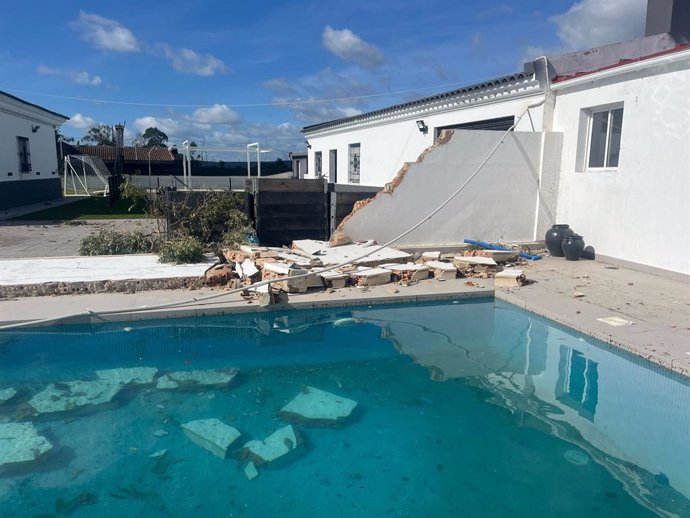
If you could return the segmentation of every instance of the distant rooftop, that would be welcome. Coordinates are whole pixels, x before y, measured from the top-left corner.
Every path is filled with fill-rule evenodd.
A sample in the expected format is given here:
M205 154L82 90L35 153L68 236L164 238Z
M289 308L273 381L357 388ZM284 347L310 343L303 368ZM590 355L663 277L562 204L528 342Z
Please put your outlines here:
M174 155L165 147L144 147L124 146L123 151L125 161L148 161L150 151L150 157L151 161L175 161ZM71 145L70 147L76 151L76 154L95 156L100 158L105 161L114 161L116 158L116 152L117 148L115 146L99 145ZM74 154L71 150L70 153Z

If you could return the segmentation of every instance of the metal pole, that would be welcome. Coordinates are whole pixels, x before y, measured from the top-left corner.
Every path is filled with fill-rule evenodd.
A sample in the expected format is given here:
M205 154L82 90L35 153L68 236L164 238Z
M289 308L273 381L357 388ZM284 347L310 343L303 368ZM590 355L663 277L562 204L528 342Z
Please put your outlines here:
M257 160L257 176L261 178L261 164L260 151L260 147L259 143L256 144Z
M251 177L250 157L249 147L247 147L246 152L247 172L247 176L250 177Z

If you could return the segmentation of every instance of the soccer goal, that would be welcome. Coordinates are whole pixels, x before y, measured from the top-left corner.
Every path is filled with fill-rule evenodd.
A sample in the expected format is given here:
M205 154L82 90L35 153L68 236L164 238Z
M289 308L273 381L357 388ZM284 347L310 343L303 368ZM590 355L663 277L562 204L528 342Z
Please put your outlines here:
M99 157L84 155L66 155L64 158L64 181L63 186L64 196L91 196L98 195L107 196L109 191L108 184L108 179L110 173L104 163Z

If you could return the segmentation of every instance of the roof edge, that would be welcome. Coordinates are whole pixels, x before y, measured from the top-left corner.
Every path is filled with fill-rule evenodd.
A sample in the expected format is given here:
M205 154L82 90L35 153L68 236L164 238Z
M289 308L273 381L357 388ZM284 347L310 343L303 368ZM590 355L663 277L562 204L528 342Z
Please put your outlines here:
M5 96L11 99L25 105L38 109L51 115L60 118L64 119L65 122L70 119L69 117L54 111L45 108L39 105L30 102L8 93L4 91L0 90L0 96Z
M433 95L398 104L352 116L319 123L303 127L300 131L304 134L327 129L334 129L349 124L357 122L364 122L373 118L409 108L421 106L456 96L469 93L478 93L494 87L536 78L533 70L527 70L522 72L502 76L479 83L472 84L467 86Z

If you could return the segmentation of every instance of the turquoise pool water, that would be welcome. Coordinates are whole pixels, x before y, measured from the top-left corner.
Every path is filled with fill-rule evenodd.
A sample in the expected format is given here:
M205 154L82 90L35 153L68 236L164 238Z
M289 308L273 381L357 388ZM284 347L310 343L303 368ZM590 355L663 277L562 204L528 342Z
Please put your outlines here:
M47 516L295 517L620 516L690 516L690 386L686 380L610 349L603 344L507 304L487 301L345 308L83 326L67 326L0 334L0 391L11 387L18 393L0 407L0 423L29 422L53 447L35 461L0 467L0 516ZM296 427L304 442L293 452L249 481L243 470L247 464L231 455L223 460L191 441L182 431L181 423L214 417L242 432L231 451L252 439L263 439L286 424L276 412L309 385L358 402L352 416L337 427ZM51 383L95 379L97 370L127 367L155 367L160 373L236 367L240 372L230 387L162 390L153 385L126 386L109 403L38 415L29 402ZM163 457L149 457L166 449Z

